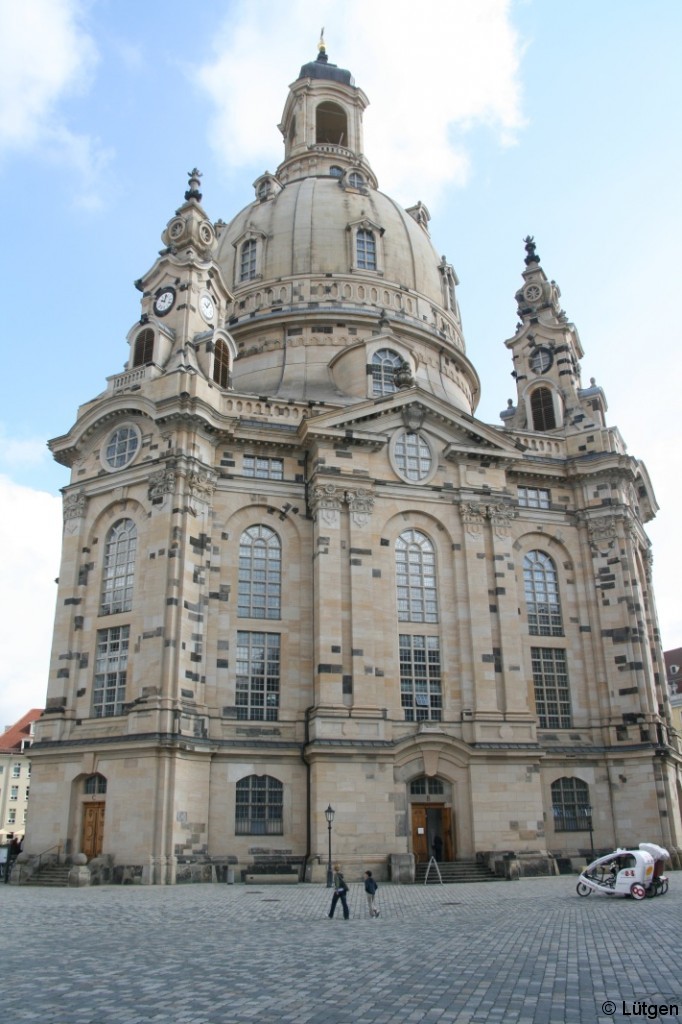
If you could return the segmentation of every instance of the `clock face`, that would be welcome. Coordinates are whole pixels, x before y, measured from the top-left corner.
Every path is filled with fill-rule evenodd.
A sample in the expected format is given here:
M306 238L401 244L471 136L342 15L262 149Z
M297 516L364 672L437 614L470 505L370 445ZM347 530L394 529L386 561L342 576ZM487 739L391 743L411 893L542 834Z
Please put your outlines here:
M157 315L162 316L167 314L171 309L175 300L175 294L174 289L170 287L166 287L158 294L154 303L154 310Z
M544 347L539 347L533 354L530 359L530 365L533 371L537 374L543 374L549 370L553 361L553 356L550 350Z
M200 299L199 305L202 316L208 321L212 320L214 315L215 309L213 301L211 297L208 293L203 293Z

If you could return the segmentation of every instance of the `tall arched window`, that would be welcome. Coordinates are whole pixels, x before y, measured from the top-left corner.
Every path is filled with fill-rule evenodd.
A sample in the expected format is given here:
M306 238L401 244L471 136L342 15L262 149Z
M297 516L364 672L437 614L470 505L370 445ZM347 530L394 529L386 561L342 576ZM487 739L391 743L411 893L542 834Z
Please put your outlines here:
M242 282L256 279L257 273L257 241L254 239L248 239L241 245L240 256L240 271L239 280Z
M154 341L154 331L150 328L146 328L139 333L135 340L133 362L133 367L143 366L153 361Z
M268 527L261 525L254 525L244 531L240 539L239 560L238 617L266 619L279 619L281 615L281 541L277 534Z
M534 550L525 555L523 564L524 578L524 588L530 635L551 636L563 635L562 619L558 583L557 571L553 560L544 551Z
M332 102L326 101L319 104L316 110L316 143L348 146L347 116L343 108Z
M283 835L283 784L274 777L252 775L238 781L236 785L235 835Z
M551 788L552 811L555 831L560 832L588 831L592 825L591 817L592 813L589 796L589 787L583 780L570 777L563 777L552 783Z
M358 230L356 236L356 264L358 269L377 270L377 259L376 240L373 232L364 228Z
M373 395L378 397L395 393L397 389L395 382L395 372L402 364L402 357L394 351L389 349L380 349L373 354L371 364Z
M398 615L399 621L433 623L438 621L438 611L436 583L435 555L433 545L426 535L416 530L407 530L400 535L396 543L396 572Z
M553 396L551 390L546 387L538 387L532 392L530 400L533 424L534 430L545 431L556 429L556 420L553 401Z
M214 352L213 375L213 379L220 387L225 388L229 387L230 368L229 351L227 346L222 339L218 339L215 344Z
M132 606L137 537L136 525L129 519L121 519L111 527L106 537L105 543L100 611L100 615L105 615L130 611Z

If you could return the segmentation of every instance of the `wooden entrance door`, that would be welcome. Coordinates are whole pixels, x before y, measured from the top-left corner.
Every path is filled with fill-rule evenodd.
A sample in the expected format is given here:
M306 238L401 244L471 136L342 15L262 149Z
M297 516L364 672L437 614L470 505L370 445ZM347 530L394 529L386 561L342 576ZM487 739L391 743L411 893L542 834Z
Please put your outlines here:
M441 841L441 854L440 859L444 861L451 861L455 859L455 855L452 831L452 812L449 806L430 804L412 804L411 808L412 816L412 851L415 856L416 863L426 863L434 853L434 840L438 837Z
M83 812L82 851L89 859L99 856L102 852L104 828L105 802L101 801L84 805Z

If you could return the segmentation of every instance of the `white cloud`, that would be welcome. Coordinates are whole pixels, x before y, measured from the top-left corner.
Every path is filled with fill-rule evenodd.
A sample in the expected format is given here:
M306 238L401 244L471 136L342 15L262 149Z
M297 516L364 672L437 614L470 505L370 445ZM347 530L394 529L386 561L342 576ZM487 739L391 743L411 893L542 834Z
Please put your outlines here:
M3 655L0 665L0 728L12 723L31 708L44 706L47 684L56 595L55 579L59 571L62 525L61 500L44 492L17 485L6 477L0 475L0 506L4 512L0 520L0 549L4 553L0 565L0 592L3 596L3 608L0 617L0 649Z
M29 438L21 439L9 436L4 427L0 423L0 467L15 468L37 467L48 462L49 453L44 439Z
M481 125L493 133L501 146L510 144L523 123L520 107L519 62L523 50L509 17L509 0L425 0L415 22L413 0L347 0L341 9L333 0L300 0L280 9L268 4L265 18L263 3L240 4L231 10L229 19L215 34L215 57L196 71L196 80L211 97L215 110L210 136L227 166L237 167L260 160L272 171L282 151L273 119L279 115L286 97L281 83L294 81L302 64L315 58L317 39L310 28L324 23L329 60L345 67L349 58L359 73L357 83L373 102L365 116L371 124L372 144L370 158L382 188L405 202L416 200L414 182L433 200L448 183L464 184L471 170L466 133ZM301 39L308 39L306 52L301 53Z
M68 97L84 93L89 87L97 60L97 53L93 40L80 24L86 7L81 0L0 0L0 37L5 41L0 62L0 156L15 151L29 151L75 170L83 180L80 203L92 206L94 193L92 184L108 157L97 140L72 131L65 122L61 106Z

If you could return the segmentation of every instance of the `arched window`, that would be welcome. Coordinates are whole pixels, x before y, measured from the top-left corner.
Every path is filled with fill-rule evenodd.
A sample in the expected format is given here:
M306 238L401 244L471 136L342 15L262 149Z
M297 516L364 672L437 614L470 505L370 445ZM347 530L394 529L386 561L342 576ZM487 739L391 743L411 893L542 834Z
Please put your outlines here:
M426 535L416 530L407 530L400 535L396 543L396 572L398 617L399 621L433 623L438 621L438 611L436 583L435 555L433 545Z
M215 344L214 352L213 373L213 379L220 387L225 388L229 387L230 369L229 349L226 344L222 339L218 339Z
M329 170L330 176L338 179L343 177L343 168L336 165L332 165Z
M356 236L356 249L357 265L358 269L373 270L377 270L377 260L376 241L374 233L370 230L366 229L358 229Z
M105 777L100 774L94 774L86 777L84 784L84 793L87 795L102 795L107 793L107 781Z
M357 172L351 172L348 177L348 184L353 188L359 189L363 188L365 184L365 180L361 174Z
M238 781L236 785L235 835L283 835L283 784L278 780L267 775L260 776L252 775Z
M154 331L150 328L146 328L139 333L135 340L133 362L133 367L143 366L153 362L154 340Z
M240 539L239 560L238 611L239 617L267 619L279 619L281 615L281 542L277 534L268 527L261 525L253 525L243 532Z
M373 354L371 365L373 396L378 397L394 393L397 389L395 382L395 372L402 364L402 357L397 353L389 349L380 349Z
M105 615L130 611L132 607L137 538L137 531L134 522L129 519L121 519L111 527L105 539L100 614Z
M425 795L432 796L442 796L444 793L444 786L442 781L434 777L422 776L410 782L410 794L414 796L421 796Z
M592 827L592 812L589 795L589 787L583 780L569 777L563 777L552 783L551 788L552 811L555 832L564 832L587 831Z
M319 104L316 110L316 144L348 145L347 119L346 114L342 107L332 102L327 101Z
M545 552L534 550L525 555L523 564L525 597L530 635L551 636L563 635L562 621L557 572L554 562Z
M256 279L257 275L257 241L254 239L248 239L241 245L240 256L240 271L239 280L242 282Z
M556 429L556 420L553 401L553 396L551 390L546 387L538 387L532 392L530 400L533 424L534 430L545 431Z

